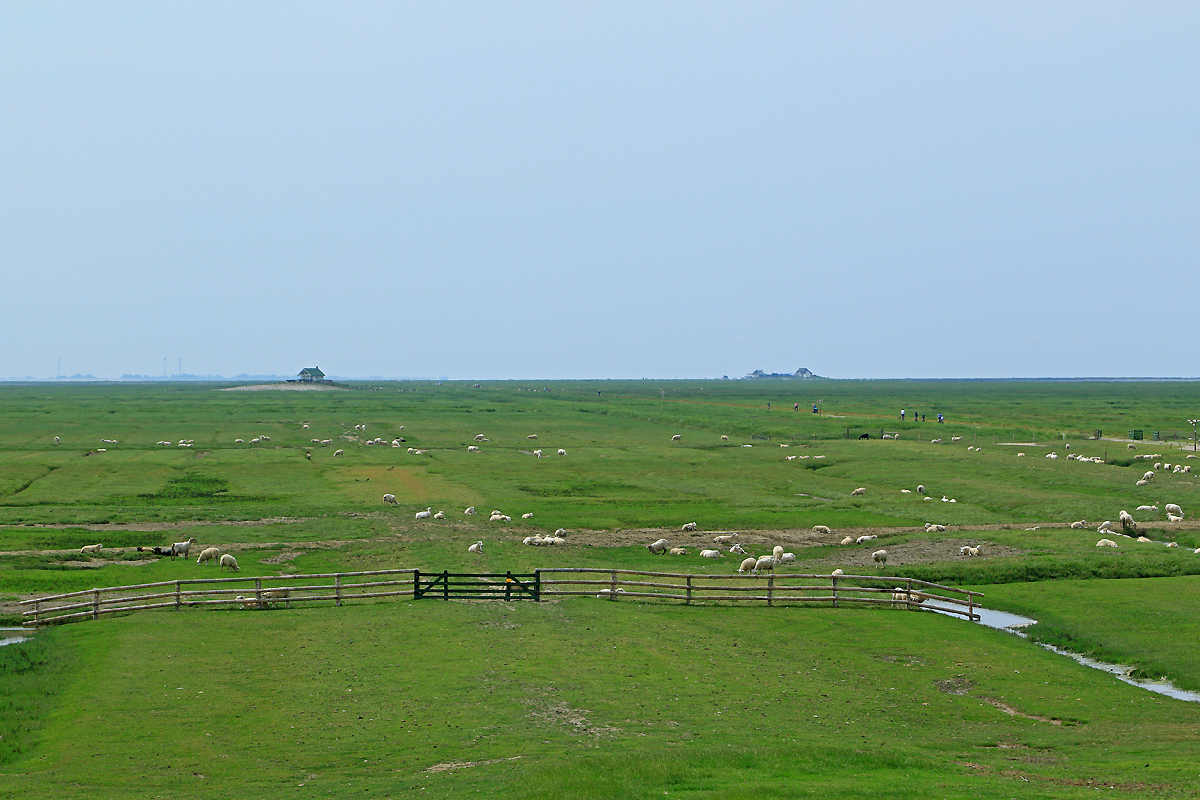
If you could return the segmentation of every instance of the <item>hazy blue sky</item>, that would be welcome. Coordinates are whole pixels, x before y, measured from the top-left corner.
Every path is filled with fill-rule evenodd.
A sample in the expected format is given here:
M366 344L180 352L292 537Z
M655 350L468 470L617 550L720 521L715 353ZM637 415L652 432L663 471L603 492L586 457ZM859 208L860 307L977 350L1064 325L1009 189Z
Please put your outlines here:
M0 377L72 375L162 374L163 360L192 374L291 373L315 364L334 375L472 378L705 377L806 368L831 377L1200 376L1195 313L1200 284L1200 5L1193 2L605 3L4 3L0 8Z

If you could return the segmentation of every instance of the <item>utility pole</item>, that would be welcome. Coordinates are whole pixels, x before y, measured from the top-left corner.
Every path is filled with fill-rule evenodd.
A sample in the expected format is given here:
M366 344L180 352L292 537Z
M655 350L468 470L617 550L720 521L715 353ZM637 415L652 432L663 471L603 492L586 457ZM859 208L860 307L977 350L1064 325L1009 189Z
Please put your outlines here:
M1199 423L1200 425L1200 420L1196 419L1192 419L1187 421L1192 424L1194 429L1193 434L1193 447L1194 453L1197 449L1197 427Z

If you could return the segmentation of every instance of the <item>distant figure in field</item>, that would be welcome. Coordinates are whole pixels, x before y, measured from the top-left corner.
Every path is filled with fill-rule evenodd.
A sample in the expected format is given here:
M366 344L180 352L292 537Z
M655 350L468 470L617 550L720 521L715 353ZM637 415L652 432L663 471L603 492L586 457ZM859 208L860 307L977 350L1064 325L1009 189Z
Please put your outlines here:
M771 405L769 401L767 404L767 410L769 410L771 409Z
M938 413L937 417L937 421L939 424L944 423L944 418L943 414L939 413Z
M794 406L794 411L798 411L798 401Z
M903 408L900 412L900 419L903 421L905 418L905 411Z
M817 404L813 404L812 409L812 413L816 414L819 413L818 405Z
M921 421L923 422L927 421L925 419L925 414L922 414L921 417Z

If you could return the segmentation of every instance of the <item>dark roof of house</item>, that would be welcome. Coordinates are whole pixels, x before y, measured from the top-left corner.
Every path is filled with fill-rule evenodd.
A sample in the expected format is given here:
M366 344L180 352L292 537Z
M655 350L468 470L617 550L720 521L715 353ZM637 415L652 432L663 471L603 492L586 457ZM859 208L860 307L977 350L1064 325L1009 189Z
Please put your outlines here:
M308 375L314 377L322 378L326 375L317 366L312 368L305 368L300 371L299 375Z

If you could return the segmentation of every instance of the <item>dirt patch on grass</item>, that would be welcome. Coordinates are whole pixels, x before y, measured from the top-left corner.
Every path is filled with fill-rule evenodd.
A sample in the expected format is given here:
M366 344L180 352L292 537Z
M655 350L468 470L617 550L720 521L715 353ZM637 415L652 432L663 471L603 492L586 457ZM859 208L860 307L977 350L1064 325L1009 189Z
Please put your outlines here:
M449 762L435 765L429 767L424 771L433 773L465 768L495 764L517 760L523 757L519 755L506 758L500 758L478 761Z
M288 524L308 521L309 518L300 518L279 516L255 520L233 521L216 520L210 521L198 521L113 523L41 524L11 525L3 527L14 529L84 529L92 531L129 531L152 532L174 530L185 530L189 528L216 525L247 527L280 524Z

